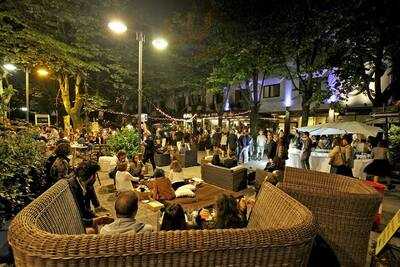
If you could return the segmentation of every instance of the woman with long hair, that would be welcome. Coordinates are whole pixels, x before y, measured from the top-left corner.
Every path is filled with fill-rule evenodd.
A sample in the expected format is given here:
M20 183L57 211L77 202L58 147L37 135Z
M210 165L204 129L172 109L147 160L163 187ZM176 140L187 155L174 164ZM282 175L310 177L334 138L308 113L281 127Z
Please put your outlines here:
M236 199L231 196L224 194L217 199L216 204L216 208L215 229L219 229L240 228L245 227L247 223L245 217L243 213L239 208Z
M186 223L185 213L181 205L179 204L173 203L175 204L168 205L165 209L163 216L161 225L160 230L170 231L173 230L187 230L188 228L187 221Z

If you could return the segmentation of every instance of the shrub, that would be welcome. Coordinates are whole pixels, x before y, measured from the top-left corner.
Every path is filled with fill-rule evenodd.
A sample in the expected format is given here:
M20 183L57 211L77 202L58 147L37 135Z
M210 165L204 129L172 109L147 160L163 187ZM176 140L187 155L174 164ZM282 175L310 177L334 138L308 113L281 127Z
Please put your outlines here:
M44 153L45 151L45 143L36 140L37 134L34 130L27 129L17 133L9 131L3 132L0 138L0 216L2 220L7 220L11 218L35 198L42 193L43 177L42 172L45 159Z
M124 127L113 135L108 138L107 140L107 144L112 151L112 152L116 153L120 150L124 150L127 152L127 156L130 158L135 154L139 152L140 142L140 138L138 132L134 129L126 127Z
M390 149L389 147L390 155L391 157L393 162L398 163L400 160L400 127L398 126L392 125L390 129L389 130L389 135L388 133L389 138L387 139L389 139Z

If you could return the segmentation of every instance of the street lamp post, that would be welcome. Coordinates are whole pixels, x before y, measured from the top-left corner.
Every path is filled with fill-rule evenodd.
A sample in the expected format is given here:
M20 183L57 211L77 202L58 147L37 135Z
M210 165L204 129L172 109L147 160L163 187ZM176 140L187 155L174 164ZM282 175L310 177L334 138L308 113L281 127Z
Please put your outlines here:
M29 72L30 71L28 67L26 67L25 70L25 85L26 101L26 120L29 124L29 113L30 109L29 104Z
M142 109L142 92L143 70L143 45L145 41L145 36L143 32L136 32L136 39L138 42L138 99L138 130L141 138L142 123L141 125ZM119 21L112 21L108 23L109 29L118 34L122 34L127 30L127 26L123 22ZM160 38L156 38L152 43L155 48L159 50L163 50L168 46L168 42L164 39Z
M143 68L142 70L143 64L142 66L143 60L143 44L145 40L145 36L142 32L138 32L137 34L136 32L136 38L138 42L139 51L138 52L138 102L138 126L139 136L142 137L141 134L142 129L141 124L142 104L142 78Z

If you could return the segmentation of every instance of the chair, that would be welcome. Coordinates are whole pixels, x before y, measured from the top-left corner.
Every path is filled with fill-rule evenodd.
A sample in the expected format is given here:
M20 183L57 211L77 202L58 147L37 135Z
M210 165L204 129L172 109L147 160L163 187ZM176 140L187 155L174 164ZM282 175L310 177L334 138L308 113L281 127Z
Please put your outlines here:
M112 235L85 235L78 211L67 181L61 179L53 186L21 211L13 220L9 229L8 240L13 250L16 266L172 266L176 267L191 266L306 266L316 229L313 217L310 211L298 202L277 188L267 183L264 184L254 207L247 228L239 229L196 230L148 232L129 235L124 234Z
M160 154L162 153L156 153L155 156L155 160L156 166L161 167L170 165L171 161L171 159L170 154L166 153Z
M198 154L197 150L186 150L183 154L179 154L179 160L182 165L182 167L186 168L189 167L196 166L198 165L197 158L197 154Z
M339 175L306 170L296 168L286 167L284 177L283 183L278 184L278 187L299 201L311 210L316 218L320 230L320 234L335 252L340 262L341 266L365 266L366 259L370 234L375 215L377 211L382 198L374 189L362 183L362 181Z
M202 179L206 182L220 187L228 190L235 191L239 191L247 187L247 169L243 166L238 166L231 168L227 168L213 165L212 163L201 164L201 171Z

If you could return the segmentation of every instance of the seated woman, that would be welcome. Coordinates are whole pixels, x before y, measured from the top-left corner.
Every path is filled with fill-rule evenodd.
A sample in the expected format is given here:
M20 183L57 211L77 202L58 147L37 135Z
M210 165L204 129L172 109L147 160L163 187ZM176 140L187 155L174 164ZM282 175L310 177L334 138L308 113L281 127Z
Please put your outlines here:
M129 172L130 174L135 177L139 177L139 179L143 179L144 175L144 170L143 172L144 164L140 160L138 155L136 153L133 157L133 159L131 163L130 161Z
M238 162L235 156L235 155L234 151L229 151L228 156L224 161L224 164L223 165L227 168L232 168L237 166L238 164Z
M161 225L160 230L170 231L173 230L188 230L189 228L186 219L185 213L181 205L177 204L173 203L175 204L168 205L165 209L163 216Z
M165 177L165 172L161 169L157 168L154 172L153 177L154 178L149 181L148 186L153 194L153 199L158 200L171 200L175 198L175 192L169 179Z
M211 163L212 164L216 166L224 167L224 166L221 161L220 156L220 154L218 150L214 150L214 153Z
M185 181L183 173L182 168L178 160L173 160L170 165L170 171L168 177L170 180L172 184L173 189L175 190L181 186L186 184Z
M132 182L138 182L140 178L136 177L133 177L128 171L128 164L125 162L118 165L116 174L115 183L117 192L129 191L134 189Z
M215 218L206 210L204 209L200 210L196 220L197 225L202 229L207 228L220 229L241 228L246 227L247 223L247 205L246 201L243 197L239 202L234 198L223 193L217 200L215 206ZM212 223L206 222L210 220L214 221Z

